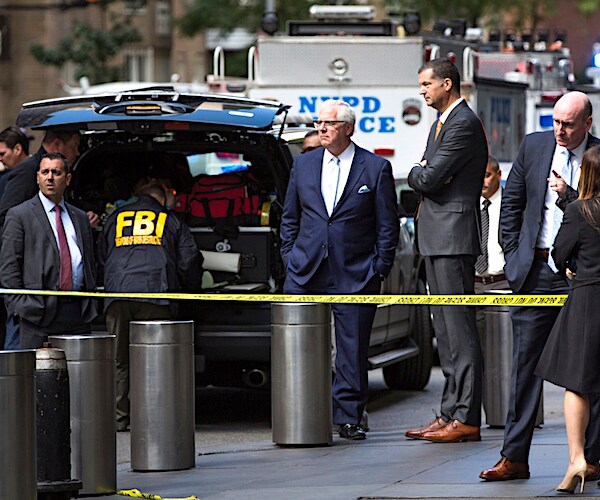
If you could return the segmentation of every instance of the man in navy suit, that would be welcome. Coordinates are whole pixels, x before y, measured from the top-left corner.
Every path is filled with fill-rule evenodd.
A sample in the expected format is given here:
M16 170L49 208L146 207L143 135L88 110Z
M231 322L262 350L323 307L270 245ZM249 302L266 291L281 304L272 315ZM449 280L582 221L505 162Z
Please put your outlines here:
M422 198L416 218L416 236L419 252L425 257L426 275L431 293L445 295L474 294L475 258L481 253L480 198L488 157L487 141L481 122L460 95L460 75L455 65L444 57L426 63L419 71L420 93L428 104L441 114L431 129L423 159L411 169L407 182ZM482 357L475 316L475 309L467 306L431 307L442 370L446 379L441 404L441 415L424 427L410 430L405 433L408 438L440 442L480 441L481 400L482 396Z
M600 141L589 133L592 123L592 106L587 96L580 92L571 92L559 99L553 110L554 131L540 132L527 135L524 139L507 181L502 200L500 222L505 261L505 275L513 292L523 294L566 294L570 290L567 282L558 274L550 255L554 240L562 219L562 212L567 203L579 197L576 190L579 180L580 164L585 150ZM504 443L500 460L495 466L480 473L480 478L490 481L525 479L530 477L528 459L543 382L534 372L548 336L559 313L559 307L512 307L510 311L513 328L513 358L510 400L504 435ZM600 425L590 425L587 430L585 455L588 463L587 479L598 479L600 452ZM590 394L591 415L590 422L600 422L600 398Z
M397 213L397 202L391 163L355 145L351 139L355 124L355 114L347 102L330 100L323 103L316 123L322 147L297 157L294 162L286 196L281 226L281 254L287 270L284 292L294 294L380 294L381 283L392 267L399 236L399 221ZM341 437L349 439L365 439L366 433L359 423L368 397L367 355L371 330L376 308L375 304L333 304L332 309L335 321L336 355L336 370L333 386L333 416Z

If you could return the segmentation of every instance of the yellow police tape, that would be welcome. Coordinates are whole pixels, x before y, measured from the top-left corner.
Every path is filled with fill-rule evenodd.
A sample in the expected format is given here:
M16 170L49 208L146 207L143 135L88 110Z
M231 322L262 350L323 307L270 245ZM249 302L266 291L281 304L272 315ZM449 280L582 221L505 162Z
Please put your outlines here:
M502 294L467 295L312 295L221 293L124 293L65 291L10 289L0 289L0 295L51 295L73 297L83 297L125 299L157 299L180 300L215 301L268 302L291 303L339 303L362 304L417 305L439 305L458 306L462 305L481 306L562 306L568 295L524 295Z
M152 500L200 500L198 497L194 496L175 498L168 498L157 495L146 493L141 492L136 489L132 489L128 490L118 490L117 493L118 495Z

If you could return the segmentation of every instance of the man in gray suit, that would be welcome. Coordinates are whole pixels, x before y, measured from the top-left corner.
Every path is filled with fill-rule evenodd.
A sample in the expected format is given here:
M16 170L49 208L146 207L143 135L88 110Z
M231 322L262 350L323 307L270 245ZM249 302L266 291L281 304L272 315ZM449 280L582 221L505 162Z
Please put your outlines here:
M413 167L408 178L408 183L422 198L416 217L416 238L419 251L425 258L427 280L432 294L474 294L475 258L481 253L479 200L488 158L487 142L482 124L460 95L460 78L457 68L450 60L443 58L428 62L419 71L420 92L427 104L439 112L440 116L430 132L425 153L421 162ZM446 380L441 403L441 415L424 427L407 431L406 437L438 442L479 441L480 437L482 382L482 357L475 319L475 309L467 306L431 307L441 366Z
M0 254L0 281L3 288L41 290L91 290L95 288L92 233L87 214L64 201L63 194L71 179L66 158L61 153L48 153L42 157L37 173L38 194L8 211L4 224ZM97 315L94 301L88 298L80 299L69 297L25 295L7 295L6 302L8 312L20 318L20 348L25 349L42 347L49 334L81 334L90 333L90 322Z

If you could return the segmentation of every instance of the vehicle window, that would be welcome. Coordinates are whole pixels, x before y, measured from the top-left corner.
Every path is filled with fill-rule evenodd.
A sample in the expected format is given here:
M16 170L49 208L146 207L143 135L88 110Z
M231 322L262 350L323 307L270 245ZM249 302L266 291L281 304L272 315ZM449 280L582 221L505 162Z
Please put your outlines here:
M207 153L195 154L187 156L187 160L191 176L195 177L199 175L218 175L226 173L246 171L250 168L250 162L246 161L243 154L227 152L209 152Z

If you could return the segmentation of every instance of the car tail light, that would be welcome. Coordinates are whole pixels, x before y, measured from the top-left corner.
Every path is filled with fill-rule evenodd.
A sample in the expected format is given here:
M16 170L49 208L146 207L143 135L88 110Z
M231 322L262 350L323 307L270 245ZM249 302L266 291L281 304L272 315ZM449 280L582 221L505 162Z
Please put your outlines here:
M171 122L166 122L164 127L166 131L186 130L190 130L190 126L188 122L177 121L173 121Z

